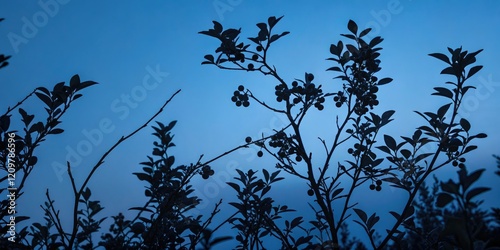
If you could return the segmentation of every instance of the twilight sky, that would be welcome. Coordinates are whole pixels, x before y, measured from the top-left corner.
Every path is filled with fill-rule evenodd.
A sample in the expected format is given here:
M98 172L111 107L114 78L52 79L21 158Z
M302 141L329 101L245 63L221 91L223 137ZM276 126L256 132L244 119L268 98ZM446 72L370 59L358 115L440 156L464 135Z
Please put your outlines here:
M446 47L462 47L468 51L485 50L476 58L484 68L469 83L479 88L464 99L461 115L472 123L472 133L485 132L489 138L476 142L480 149L467 155L468 169L488 168L481 182L494 188L484 197L486 204L499 206L499 177L492 175L495 164L492 154L500 154L498 143L500 137L498 109L500 105L499 47L500 1L464 1L444 2L401 0L379 1L315 1L309 4L299 1L269 1L227 0L203 1L91 1L47 0L20 2L0 0L0 17L5 18L0 24L0 54L12 55L9 66L0 70L0 98L3 109L13 105L38 86L52 87L56 83L69 80L73 74L79 74L82 80L93 80L100 84L84 90L84 97L75 102L63 119L64 134L50 137L38 150L39 162L26 187L24 196L18 201L19 211L38 219L44 215L39 207L44 201L45 190L49 188L63 214L69 216L71 195L68 176L60 167L69 159L75 168L75 178L79 184L97 160L117 140L143 123L178 89L183 90L157 119L163 122L178 120L174 133L177 147L173 149L178 164L194 163L202 153L208 159L243 143L246 136L257 137L283 125L283 119L254 104L246 109L236 107L229 98L240 83L272 103L275 81L256 73L222 71L213 66L200 65L204 55L211 53L218 45L215 40L196 33L212 27L212 19L220 22L225 27L242 28L241 40L258 33L256 23L266 21L269 16L284 16L275 30L292 32L274 44L269 58L286 81L303 77L304 72L314 73L316 81L331 89L341 88L340 82L332 79L335 75L324 70L332 66L328 47L342 38L339 34L348 32L346 26L349 19L356 21L361 28L373 27L372 35L383 36L380 76L392 77L395 81L381 88L379 96L381 102L376 111L395 109L394 121L381 132L395 136L408 135L425 122L412 110L435 111L445 100L431 95L434 87L452 79L439 73L445 65L427 54L436 52L447 53ZM151 129L147 128L119 147L106 161L90 184L95 198L100 199L105 209L102 215L109 216L143 203L143 185L132 173L140 170L139 164L150 153L152 144ZM234 175L232 168L248 169L273 168L271 158L256 158L257 148L237 152L214 163L215 172ZM385 194L371 192L359 193L360 207L372 212L399 208L401 193L386 186ZM209 209L221 198L231 202L235 192L222 184L225 180L221 174L218 178L196 181L197 192ZM292 177L274 189L277 202L294 204L308 212L306 186ZM317 137L331 135L332 118L312 111L304 128L310 148L322 150ZM43 114L38 101L34 99L24 107L29 113ZM455 177L456 169L449 166L438 171L439 178ZM102 133L102 139L90 140L88 134ZM332 114L337 109L330 107L323 111ZM297 199L297 193L304 193L304 199Z

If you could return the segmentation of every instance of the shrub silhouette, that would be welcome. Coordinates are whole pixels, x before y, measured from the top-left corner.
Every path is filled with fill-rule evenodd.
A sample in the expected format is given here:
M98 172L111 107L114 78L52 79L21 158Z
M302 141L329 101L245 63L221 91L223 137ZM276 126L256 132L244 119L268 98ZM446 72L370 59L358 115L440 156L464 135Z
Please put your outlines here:
M401 226L413 224L414 212L413 200L426 179L432 173L449 164L465 167L463 163L464 155L478 147L470 143L477 138L485 138L485 134L470 134L471 124L465 119L458 119L457 114L463 97L472 87L465 82L483 67L474 65L477 56L482 50L470 53L461 48L449 49L450 57L437 52L429 55L446 63L446 68L440 73L453 76L455 81L435 88L433 94L444 98L448 102L433 112L415 112L425 120L425 124L417 128L412 136L402 136L400 143L391 135L383 135L384 144L377 143L380 130L392 120L393 110L385 111L380 115L370 111L380 103L376 95L382 86L392 82L391 78L377 76L381 66L379 44L384 40L378 36L365 41L365 37L371 30L358 30L358 25L350 19L347 26L350 34L341 34L352 43L337 42L331 45L330 50L334 64L328 71L338 72L334 79L342 81L338 91L326 92L321 84L315 82L313 74L306 72L303 79L285 80L278 73L277 69L269 62L268 53L271 45L290 32L275 32L274 27L282 18L270 17L266 23L258 23L259 32L256 37L249 37L250 45L239 40L241 29L224 29L220 23L214 21L214 28L199 33L217 39L220 44L215 50L215 55L207 54L202 64L214 65L221 69L258 72L275 79L277 83L275 87L276 105L260 99L244 86L239 86L231 99L238 106L248 107L252 101L269 110L285 116L289 123L269 138L258 139L252 142L277 160L276 167L290 175L304 181L311 189L307 192L315 198L313 208L318 220L310 222L314 226L305 232L308 237L314 229L320 243L312 244L310 238L295 238L279 232L288 232L302 224L301 216L285 224L285 230L275 226L272 210L276 211L279 207L272 207L265 201L257 200L257 208L244 203L233 204L245 219L234 224L241 234L237 239L242 249L264 247L261 238L269 233L283 242L283 248L292 249L307 242L310 249L321 247L339 248L339 232L343 225L352 214L358 216L354 221L366 231L373 249L382 249L391 240L397 240L403 237ZM353 192L365 189L365 182L373 190L381 191L384 182L407 193L408 198L404 207L400 212L389 211L397 220L378 243L375 238L376 233L375 226L381 218L375 213L370 214L355 206L359 203L351 200ZM307 149L302 137L302 122L313 107L322 112L327 104L344 109L345 116L336 115L336 135L328 140L319 138L325 149L324 163L317 167L313 163L313 156L319 156L320 152L314 154ZM268 187L266 181L258 180L249 183L245 181L252 178L254 171L250 171L238 178L242 185L230 185L239 193L243 189L253 197L262 197L263 189ZM342 143L352 145L347 152L350 156L346 159L333 160L333 154ZM433 143L437 149L433 152L424 152L423 147ZM260 216L248 218L248 208L257 210ZM333 211L334 204L340 204L341 210ZM377 153L385 154L389 165ZM263 172L267 182L269 175ZM340 186L348 181L350 185Z
M485 236L474 233L488 223L476 224L471 218L485 218L486 213L473 198L488 189L470 186L481 176L482 170L467 174L464 155L477 148L472 142L476 139L487 137L484 133L472 134L470 122L457 116L462 99L472 87L465 83L483 67L475 65L476 57L482 50L469 53L461 48L448 48L449 56L439 53L429 54L447 64L440 74L451 75L455 80L434 88L434 94L446 100L446 104L431 112L415 111L424 121L411 136L382 135L384 126L392 121L393 110L378 113L374 108L380 104L377 93L393 80L388 77L381 77L380 45L383 40L380 36L365 40L371 29L358 30L358 25L351 19L347 25L348 34L340 34L348 41L339 41L330 46L332 67L328 68L340 83L336 91L329 91L316 81L314 74L306 72L301 79L283 79L267 57L272 44L290 33L274 31L281 18L271 17L265 23L258 23L259 32L247 43L240 41L241 29L225 28L215 20L213 28L199 33L216 39L220 45L215 50L215 55L206 55L202 64L213 65L221 69L257 72L275 79L275 101L261 99L245 86L239 85L230 99L238 107L248 107L253 104L285 117L289 123L273 133L256 138L245 137L245 143L204 161L202 156L194 163L177 165L170 150L174 145L172 131L177 122L162 123L158 121L152 128L156 137L151 154L134 175L146 184L144 195L148 200L143 206L130 208L138 213L132 218L127 218L121 213L111 217L113 223L107 232L101 231L101 223L107 218L100 215L104 208L93 198L88 182L107 157L124 141L149 125L180 90L174 93L155 114L140 127L118 140L95 164L81 185L75 183L69 162L67 167L74 195L74 207L71 229L64 228L56 204L47 189L47 201L42 207L45 213L45 224L35 222L17 232L13 241L3 237L0 243L3 248L92 249L100 246L111 249L209 249L234 237L237 249L267 249L268 240L278 241L283 249L367 249L359 239L350 235L348 227L351 221L364 229L372 249L405 248L403 241L438 234L433 242L419 242L420 246L433 247L443 244L468 249L481 243L495 245L487 240L499 229L481 229ZM47 136L64 132L57 126L72 102L81 97L80 91L97 83L82 80L75 74L68 83L57 83L52 90L39 87L0 117L0 163L7 174L14 161L18 186L15 199L21 197L23 185L37 162L35 150ZM237 176L228 184L237 194L225 207L222 200L214 204L212 212L204 216L190 213L201 202L190 182L195 178L209 179L218 168L211 168L218 159L238 150L254 145L259 147L258 156L268 155L275 159L276 170L237 170ZM386 210L396 220L383 232L378 231L380 215L359 208L352 195L358 192L384 192L387 184L409 195L400 211ZM270 194L273 185L286 178L294 178L302 181L310 187L303 192L311 197L309 204L316 219L306 222L303 216L294 216L295 210L285 204L277 204ZM311 152L305 144L303 123L314 109L324 113L336 108L336 132L332 138L320 138L319 142L324 148L324 152ZM433 172L444 167L459 167L459 181L439 182L430 192L424 183ZM34 122L34 116L20 107L34 94L45 105L47 112L46 122ZM5 235L9 230L8 198L2 201L2 231ZM21 115L23 136L9 125L14 109ZM234 230L234 235L214 237L220 228L228 223ZM227 216L220 225L213 225L213 219L223 209L230 211L233 207L236 211L222 213ZM348 145L345 158L335 158L342 145ZM492 209L488 216L499 222L499 209ZM460 207L447 210L438 210L456 202ZM28 217L16 216L16 227ZM0 181L5 188L9 177L4 176ZM436 216L424 221L426 212ZM426 150L431 144L436 149L431 152ZM452 223L465 225L458 230ZM424 204L436 200L436 206ZM386 225L392 221L382 217Z

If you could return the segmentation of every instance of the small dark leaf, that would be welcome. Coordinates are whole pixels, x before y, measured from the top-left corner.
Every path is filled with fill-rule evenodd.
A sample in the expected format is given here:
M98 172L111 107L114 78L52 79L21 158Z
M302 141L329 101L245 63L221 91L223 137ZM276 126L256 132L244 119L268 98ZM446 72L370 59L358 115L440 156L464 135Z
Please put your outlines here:
M357 24L354 21L350 20L349 19L348 26L349 31L350 31L355 35L357 34L358 28Z
M460 124L465 131L468 132L470 130L471 126L471 125L465 118L461 118L460 123Z
M371 30L371 28L368 28L364 30L359 34L359 37L362 37L368 34Z
M361 220L362 220L365 224L368 218L367 215L363 210L355 208L353 208L353 209Z
M239 193L240 193L240 189L239 185L235 184L237 183L227 182L227 184L237 191Z
M440 185L441 189L446 192L454 194L459 194L459 185L455 183L451 180L449 180L449 181L445 183L446 182L441 182Z
M383 125L387 124L390 120L389 120L395 112L394 110L389 110L385 112L384 112L381 117L382 121L383 121L382 123Z
M355 40L356 40L356 37L354 35L348 34L342 34L340 35L350 39Z
M388 154L391 154L392 153L390 149L386 146L377 146L376 148Z
M445 62L450 65L450 63L449 59L446 55L439 53L433 53L428 55L431 56L441 60Z
M83 200L88 200L90 198L91 194L91 192L89 188L88 187L85 189L86 190L82 192L82 197L85 199Z
M471 190L466 194L466 200L469 201L476 196L480 194L488 191L492 189L488 187L479 187Z
M5 131L4 132L8 131L8 130L10 126L10 115L5 115L5 114L0 117L0 127L1 131Z
M46 106L50 108L52 104L52 101L50 97L42 93L38 92L36 92L35 95L46 104Z
M76 89L76 88L80 83L80 78L78 74L75 74L70 80L70 87Z
M384 40L379 36L378 36L374 38L370 41L369 46L369 47L373 48L377 45L381 43Z
M341 193L344 189L343 188L339 188L335 190L334 190L331 196L331 199L334 200L337 195Z
M347 44L346 47L351 54L356 55L360 54L359 53L359 50L354 46L350 44Z
M370 229L380 220L380 217L375 215L377 214L375 213L371 215L367 222L367 228Z
M478 148L476 145L469 145L471 146L467 146L463 151L462 154L468 153L469 152Z
M83 81L85 82L81 82L80 85L77 86L77 90L81 90L90 86L97 84L97 82L91 81ZM76 99L76 94L75 97L74 99Z
M139 180L144 181L152 182L151 181L151 176L147 174L143 173L132 173L137 176Z
M450 90L446 88L440 87L436 87L434 88L437 92L431 94L434 95L442 96L452 99L453 97L453 92Z
M294 218L290 224L290 228L294 228L302 223L302 221L303 217L298 217Z
M393 81L393 79L391 78L383 78L379 80L378 85L384 85L389 83Z
M476 138L485 138L488 136L484 133L480 133L476 135Z
M223 28L223 27L219 22L215 21L213 21L214 27L214 31L218 33L219 35L222 32Z
M395 151L397 146L396 147L396 142L393 137L392 137L388 135L384 135L384 140L388 148L394 151Z
M397 212L392 211L388 212L396 218L396 220L399 220L400 216Z
M204 58L210 62L212 62L213 64L214 60L214 56L209 54L207 55L205 55Z
M425 153L421 154L415 157L415 163L416 163L432 155L434 155L434 153Z
M453 67L448 67L444 69L439 73L442 74L456 75L455 70L454 71Z
M230 240L234 237L230 236L221 236L223 237L218 237L213 239L209 244L211 245L209 246L213 246L219 243Z
M439 108L437 112L438 117L443 118L445 114L446 114L448 110L451 105L451 103L447 104L446 104Z
M266 34L268 32L267 25L266 23L258 23L257 25L262 32L263 30Z
M64 132L64 130L59 128L56 128L51 130L47 133L50 134L60 134Z
M475 171L462 180L463 190L467 190L470 186L480 178L482 174L485 170L486 169L480 169Z
M471 77L483 68L483 66L482 66L478 65L480 66L475 66L470 69L468 73L467 78L470 78Z
M407 159L411 156L411 152L410 151L406 149L403 149L399 152Z
M335 67L331 67L326 70L328 71L332 71L343 72L339 67L333 66Z

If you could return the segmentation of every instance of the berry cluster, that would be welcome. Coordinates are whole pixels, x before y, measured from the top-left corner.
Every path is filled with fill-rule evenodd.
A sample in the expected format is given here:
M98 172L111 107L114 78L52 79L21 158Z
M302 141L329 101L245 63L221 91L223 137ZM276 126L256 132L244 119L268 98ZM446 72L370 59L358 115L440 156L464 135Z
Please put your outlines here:
M463 163L467 160L466 159L462 157L463 158L460 158L453 160L452 165L455 167L459 166L458 167L463 169L464 167L465 169L465 163Z
M243 85L239 85L237 90L235 91L231 99L236 105L238 107L242 106L243 104L243 107L247 107L250 105L249 100L248 94L245 92L244 91L245 89Z
M358 82L357 86L353 88L354 87L349 87L345 90L350 94L354 94L356 97L356 101L354 111L357 115L364 115L369 111L368 107L371 109L379 104L376 93L378 92L378 88L379 87L375 86L376 77L372 76L371 79L373 81L368 81Z
M367 150L368 148L367 146L357 143L355 143L353 147L355 148L349 148L347 152L355 157L360 156L362 153L363 152Z
M200 173L201 174L203 179L207 179L210 177L208 176L213 176L214 174L214 170L208 165L204 165L201 170Z
M362 70L366 69L367 72L364 73L368 74L366 75L362 74L357 77L364 77L364 80L368 80L366 78L367 76L377 72L381 69L379 66L381 61L378 59L376 59L380 54L368 46L366 45L359 49L359 54L356 55L354 54L351 59L356 63L359 65L361 65L360 68Z
M320 86L317 87L312 81L314 78L313 74L306 73L306 82L299 80L302 84L300 86L298 81L292 81L292 87L290 88L285 84L280 84L275 87L275 93L277 102L288 101L293 94L294 98L290 101L294 104L298 104L303 102L307 105L313 104L319 110L323 110L324 106L325 98L321 95L323 95L323 91Z
M355 113L358 115L364 115L369 111L368 107L371 109L379 104L376 93L378 92L377 82L378 78L372 74L380 70L379 63L380 65L380 60L376 59L379 55L378 53L366 45L359 49L359 54L353 54L352 59L353 63L350 67L352 76L352 81L350 81L350 85L345 87L345 89L348 93L356 96L356 102L354 108Z
M376 180L375 184L373 183L369 186L370 190L372 190L381 191L381 187L382 181L380 180Z
M280 84L275 87L276 102L281 102L284 100L288 100L290 97L290 93L292 92L288 89L287 85L283 84Z
M303 159L302 158L298 153L294 145L293 140L292 138L287 137L286 133L282 131L281 131L276 134L272 136L270 141L269 142L269 146L273 148L279 148L278 155L279 157L284 158L294 154L296 154L295 160L299 162Z
M344 102L345 103L347 100L347 98L342 91L339 91L339 92L335 94L333 100L334 100L336 104L335 105L340 108Z

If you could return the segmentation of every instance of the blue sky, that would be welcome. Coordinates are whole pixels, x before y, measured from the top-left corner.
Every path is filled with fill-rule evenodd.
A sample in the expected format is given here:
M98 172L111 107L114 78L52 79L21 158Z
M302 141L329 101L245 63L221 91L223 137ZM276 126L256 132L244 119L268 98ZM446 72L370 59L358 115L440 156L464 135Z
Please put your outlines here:
M500 88L498 34L500 3L493 1L464 1L444 2L403 0L377 1L318 1L308 4L297 1L250 1L246 0L137 2L133 1L52 1L22 2L0 1L0 16L6 19L0 26L0 54L12 55L9 66L0 70L1 98L2 107L12 106L37 86L51 87L57 82L68 81L73 74L79 74L82 79L101 83L85 90L84 97L75 103L63 120L64 135L50 137L38 151L39 163L26 187L25 195L18 201L20 211L39 219L44 213L37 206L43 203L45 190L49 188L63 214L71 205L70 185L67 176L56 167L87 141L91 143L75 165L75 178L81 182L95 162L120 136L131 131L148 119L174 91L183 89L158 119L166 123L178 119L175 134L177 164L195 162L202 153L208 159L242 143L247 135L254 137L283 125L281 118L254 105L247 109L236 108L229 98L240 83L272 101L275 81L255 73L221 71L214 67L200 65L204 55L213 52L217 45L216 41L196 33L212 27L212 19L220 22L226 27L243 28L242 38L256 35L258 28L254 25L270 16L285 16L277 26L278 30L292 32L275 44L270 53L270 59L286 81L302 77L305 71L315 74L316 81L333 90L340 86L325 69L333 65L324 59L329 57L329 46L341 38L338 34L347 32L346 25L349 19L356 21L361 28L372 27L374 34L384 37L381 75L394 78L394 82L380 89L378 111L396 109L395 120L384 132L394 135L412 135L414 128L424 123L412 110L432 111L444 103L441 98L430 96L433 88L451 79L438 74L445 64L426 55L435 52L447 53L446 47L462 47L470 51L485 49L478 57L478 63L484 66L483 70L471 79L471 84L480 88L465 100L462 116L472 121L472 132L486 132L490 137L477 143L480 149L468 155L469 169L488 168L483 181L495 188L486 196L486 204L498 205L498 177L492 175L495 162L491 154L500 154L497 108L500 104ZM143 185L131 173L140 170L138 165L151 150L151 129L145 129L114 152L90 183L96 197L101 200L107 216L142 203ZM229 168L271 168L275 165L267 158L255 158L256 149L248 149L231 155L213 164L216 171L234 174ZM304 127L313 149L321 146L315 138L331 134L328 124L334 121L314 111ZM233 191L214 180L196 182L199 193L205 196L209 207L222 197L230 199ZM368 201L359 205L370 210L374 201L398 208L398 192L394 190L390 196L368 192L359 194L360 199ZM304 184L298 183L291 178L276 189L277 200L290 203L288 193L303 192L306 200ZM437 172L443 178L455 177L456 168L448 167ZM85 135L101 129L102 140L92 142ZM36 114L43 112L35 100L24 108ZM102 122L108 124L104 130L100 128ZM326 108L326 112L335 112L334 108ZM301 199L297 206L304 206Z

